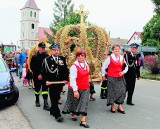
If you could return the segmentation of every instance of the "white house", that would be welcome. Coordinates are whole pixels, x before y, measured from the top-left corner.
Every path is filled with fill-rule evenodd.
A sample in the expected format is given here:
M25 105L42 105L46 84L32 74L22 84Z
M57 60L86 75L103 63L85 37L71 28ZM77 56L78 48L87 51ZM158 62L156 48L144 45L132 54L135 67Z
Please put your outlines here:
M129 45L133 43L136 43L140 45L142 43L141 36L141 32L134 32L130 39L128 40L127 44Z

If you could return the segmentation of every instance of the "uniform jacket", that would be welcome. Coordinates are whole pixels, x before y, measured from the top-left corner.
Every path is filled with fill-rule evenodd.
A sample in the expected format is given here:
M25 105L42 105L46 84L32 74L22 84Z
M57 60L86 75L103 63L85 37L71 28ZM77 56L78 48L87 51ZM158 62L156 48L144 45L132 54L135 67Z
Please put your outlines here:
M133 75L133 72L138 79L140 76L140 67L138 63L138 56L136 55L132 55L132 53L131 52L127 52L124 56L126 62L128 66L128 72L125 74L129 75Z
M41 54L38 52L32 57L30 64L30 67L33 73L33 75L37 75L41 74L42 68L43 59L47 57L49 55L45 53L45 52Z
M69 72L69 71L67 67L65 58L61 56L58 56L58 60L56 64L56 62L52 56L48 56L50 57L45 58L43 64L42 69L42 73L43 79L44 77L46 81L60 81L67 80L68 82Z

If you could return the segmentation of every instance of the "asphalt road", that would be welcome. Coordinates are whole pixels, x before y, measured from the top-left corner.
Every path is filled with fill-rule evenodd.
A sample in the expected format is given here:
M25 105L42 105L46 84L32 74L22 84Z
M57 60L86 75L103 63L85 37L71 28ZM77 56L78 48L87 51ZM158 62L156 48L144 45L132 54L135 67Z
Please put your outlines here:
M137 81L133 101L135 104L135 106L129 106L124 103L123 105L124 109L126 112L126 114L121 114L117 112L114 114L110 112L110 107L106 107L106 100L104 100L100 99L99 95L100 93L100 89L99 85L95 85L96 95L95 93L96 101L91 101L89 102L88 111L87 123L90 125L90 129L159 129L160 127L160 82L156 81L146 80L140 79L142 80ZM20 92L20 97L17 103L18 106L20 110L26 118L28 120L25 124L28 122L32 129L80 129L84 128L79 126L79 121L75 122L71 121L70 115L63 115L64 119L64 123L59 123L55 121L55 119L51 116L50 116L48 111L43 110L43 100L41 96L41 107L37 108L36 106L35 108L35 101L34 90L22 86L22 83L17 81L17 77L15 77L15 80ZM62 109L64 105L66 98L67 93L64 94L66 95L61 94L63 104L59 106ZM67 91L67 86L65 88ZM12 129L16 129L18 128L14 128ZM28 128L25 129L29 129L29 126Z
M31 129L31 127L29 123L22 113L19 109L17 105L12 105L14 106L7 106L0 109L0 129Z

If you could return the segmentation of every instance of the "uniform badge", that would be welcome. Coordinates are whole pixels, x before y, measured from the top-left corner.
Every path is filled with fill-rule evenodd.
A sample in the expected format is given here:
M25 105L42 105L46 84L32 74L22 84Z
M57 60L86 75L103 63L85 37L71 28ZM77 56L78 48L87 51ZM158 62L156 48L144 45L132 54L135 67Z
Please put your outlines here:
M60 65L64 65L64 64L63 60L59 60L58 63Z

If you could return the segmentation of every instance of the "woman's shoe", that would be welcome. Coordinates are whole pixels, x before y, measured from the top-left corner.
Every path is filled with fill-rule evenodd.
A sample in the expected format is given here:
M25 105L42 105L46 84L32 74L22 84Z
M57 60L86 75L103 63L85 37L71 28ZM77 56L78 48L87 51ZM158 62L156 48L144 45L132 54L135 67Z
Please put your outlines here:
M63 95L66 91L64 91L66 90L62 91Z
M117 111L123 114L125 114L125 111L123 111L118 108Z
M76 116L75 118L71 118L73 122L74 121L78 121L77 120Z
M117 112L115 111L117 110L112 110L112 106L110 111L113 113Z
M58 101L58 105L59 103L61 106L62 103L60 98Z
M97 100L95 99L97 98L95 98L91 96L90 95L90 100L93 101Z
M86 128L89 128L89 125L81 123L86 121L81 121L80 124L80 126L82 126Z
M71 117L72 121L77 121L77 116L74 114L72 114Z

